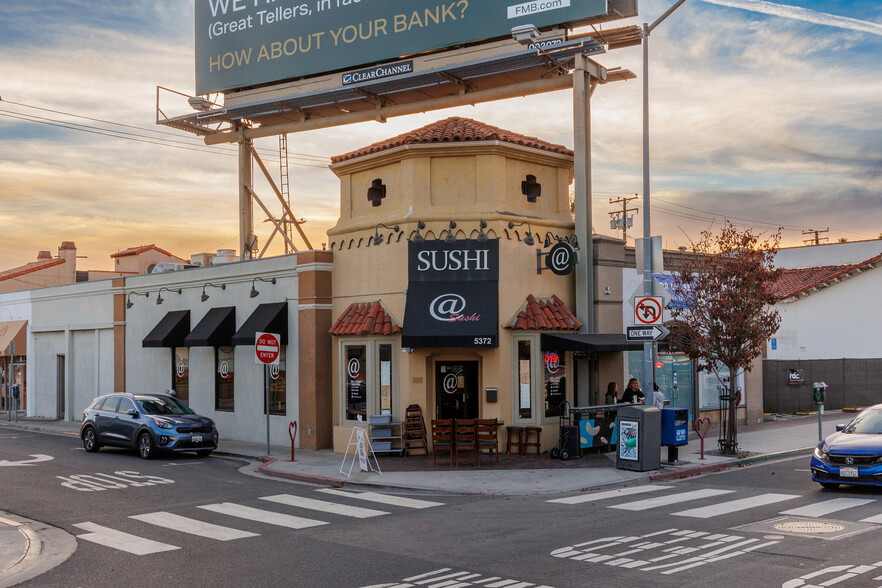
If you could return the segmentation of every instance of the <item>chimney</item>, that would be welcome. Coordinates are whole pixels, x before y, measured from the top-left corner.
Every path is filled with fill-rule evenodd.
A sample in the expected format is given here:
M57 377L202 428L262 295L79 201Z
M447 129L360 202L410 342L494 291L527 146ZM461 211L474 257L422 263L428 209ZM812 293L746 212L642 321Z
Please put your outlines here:
M46 250L43 250L38 253L37 257L37 261L47 261L52 259L52 256L50 251Z
M75 268L76 264L76 247L74 242L70 241L64 241L59 248L58 257L64 259L66 262L71 264L71 267Z

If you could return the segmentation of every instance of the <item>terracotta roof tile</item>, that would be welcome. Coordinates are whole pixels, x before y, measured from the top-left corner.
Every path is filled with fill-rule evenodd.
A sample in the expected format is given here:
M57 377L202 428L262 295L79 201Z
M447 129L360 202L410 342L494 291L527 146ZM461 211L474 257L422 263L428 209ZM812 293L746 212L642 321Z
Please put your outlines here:
M788 269L783 269L780 276L773 289L775 296L780 300L794 297L829 283L840 281L842 277L854 272L873 268L882 258L882 254L856 264Z
M64 259L57 258L49 260L32 262L25 265L0 272L0 281L14 279L24 275L28 274L66 263Z
M520 310L505 328L516 330L555 330L576 331L583 325L557 296L543 299L537 299L533 295L529 295Z
M178 259L184 260L163 249L156 247L155 244L134 247L111 254L110 258L119 258L129 256L134 256L151 250L155 250L160 253Z
M332 162L337 163L380 152L404 145L418 144L449 143L476 141L499 141L570 156L575 153L566 147L495 127L468 118L452 117L423 127L342 155L332 157Z
M401 329L387 312L379 301L374 302L351 304L341 315L329 332L333 335L388 335L400 333Z

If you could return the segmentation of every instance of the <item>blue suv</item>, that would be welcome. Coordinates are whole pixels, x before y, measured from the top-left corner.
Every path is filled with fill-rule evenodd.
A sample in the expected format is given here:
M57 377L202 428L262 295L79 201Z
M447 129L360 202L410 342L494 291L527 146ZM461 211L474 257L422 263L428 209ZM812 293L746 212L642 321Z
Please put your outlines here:
M159 451L177 452L182 451L194 451L202 457L210 455L218 446L218 432L213 421L206 417L195 414L186 404L173 396L162 394L142 394L114 393L96 398L83 412L83 420L81 428L81 436L86 452L96 452L103 445L135 448L143 459L150 459Z

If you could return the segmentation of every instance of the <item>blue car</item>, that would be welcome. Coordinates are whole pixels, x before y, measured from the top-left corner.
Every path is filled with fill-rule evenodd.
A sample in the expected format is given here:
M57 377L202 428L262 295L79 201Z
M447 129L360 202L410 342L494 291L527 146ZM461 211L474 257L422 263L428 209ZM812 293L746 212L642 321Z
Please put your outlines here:
M210 455L218 446L218 432L213 421L206 417L195 414L186 404L173 396L162 394L142 394L114 393L96 398L83 412L81 436L85 450L89 452L97 452L103 445L134 448L143 459L149 459L161 451L167 452L194 451L202 457Z
M812 480L819 483L825 488L836 488L841 484L869 485L882 486L882 403L865 409L847 425L836 425L836 432L830 435L815 448L811 463Z

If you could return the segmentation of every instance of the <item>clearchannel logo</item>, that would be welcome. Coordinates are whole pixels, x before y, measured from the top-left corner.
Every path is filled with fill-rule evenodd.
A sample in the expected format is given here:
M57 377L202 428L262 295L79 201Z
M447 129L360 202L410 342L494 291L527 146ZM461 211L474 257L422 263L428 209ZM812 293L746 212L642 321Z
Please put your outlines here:
M342 85L345 86L358 83L376 80L414 72L414 61L408 61L390 65L383 65L371 68L343 74L342 79Z

